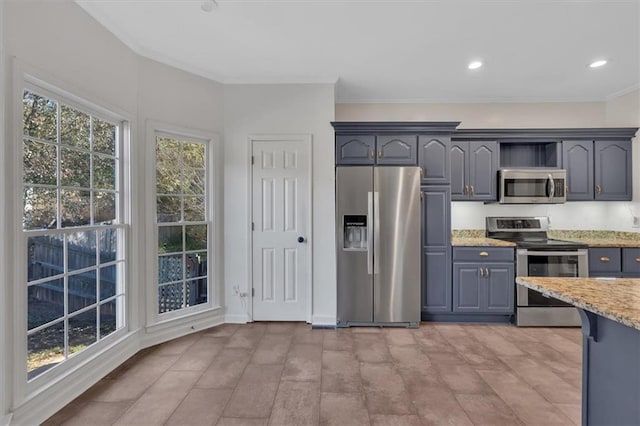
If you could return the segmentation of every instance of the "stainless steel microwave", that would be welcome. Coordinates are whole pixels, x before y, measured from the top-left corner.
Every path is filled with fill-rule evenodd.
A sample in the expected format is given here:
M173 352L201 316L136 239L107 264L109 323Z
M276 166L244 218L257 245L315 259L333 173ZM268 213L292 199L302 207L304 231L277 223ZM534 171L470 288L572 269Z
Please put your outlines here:
M557 204L566 202L566 170L562 169L547 169L533 168L529 169L524 168L520 169L500 169L498 181L499 185L499 203L506 204Z

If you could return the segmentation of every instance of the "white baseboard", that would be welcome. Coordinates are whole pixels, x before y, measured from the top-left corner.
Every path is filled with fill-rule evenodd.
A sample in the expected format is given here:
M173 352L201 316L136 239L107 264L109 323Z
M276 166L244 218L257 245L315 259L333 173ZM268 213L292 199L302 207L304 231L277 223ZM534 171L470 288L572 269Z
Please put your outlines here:
M335 316L331 316L313 315L312 318L312 326L321 328L330 327L335 327L336 325L336 318Z
M129 358L139 351L139 342L137 333L131 333L91 359L17 408L8 419L12 425L31 425L40 424L72 401Z
M226 314L224 317L224 322L226 323L241 324L245 324L251 321L248 315L246 314Z
M174 319L149 326L145 328L145 332L141 336L141 349L152 346L215 326L223 324L225 319L220 308L213 309L183 317L185 318Z

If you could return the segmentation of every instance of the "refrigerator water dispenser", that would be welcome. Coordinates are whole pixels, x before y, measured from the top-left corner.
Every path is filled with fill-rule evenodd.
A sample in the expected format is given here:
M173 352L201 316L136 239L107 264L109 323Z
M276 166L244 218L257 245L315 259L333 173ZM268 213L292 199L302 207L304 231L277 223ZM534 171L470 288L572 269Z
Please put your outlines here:
M348 250L366 251L368 249L367 234L367 215L343 215L344 227L343 249Z

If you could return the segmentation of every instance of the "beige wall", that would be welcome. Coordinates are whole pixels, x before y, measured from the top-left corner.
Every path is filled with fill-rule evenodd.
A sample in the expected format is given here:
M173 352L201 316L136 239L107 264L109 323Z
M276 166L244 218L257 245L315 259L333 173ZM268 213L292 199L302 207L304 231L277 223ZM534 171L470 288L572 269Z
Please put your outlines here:
M601 102L588 102L586 103L503 103L494 104L479 103L469 104L400 104L396 103L380 104L336 104L336 121L461 121L460 128L534 128L575 127L596 127L605 125L605 104Z
M461 121L460 128L542 128L639 126L640 122L639 94L635 92L606 102L564 103L434 104L336 104L336 121ZM568 203L564 205L542 206L510 206L472 202L452 202L452 224L454 229L472 228L484 229L486 216L509 215L544 215L552 217L552 226L558 229L605 229L629 231L639 231L631 227L633 215L640 215L640 150L634 141L634 202L608 202Z

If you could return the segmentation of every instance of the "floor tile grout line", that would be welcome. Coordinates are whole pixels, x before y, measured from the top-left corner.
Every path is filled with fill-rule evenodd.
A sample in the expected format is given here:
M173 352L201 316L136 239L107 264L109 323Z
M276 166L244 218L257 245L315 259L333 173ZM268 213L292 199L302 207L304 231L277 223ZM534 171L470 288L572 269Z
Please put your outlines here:
M274 394L273 399L267 420L267 426L271 425L271 418L273 411L273 407L275 403L282 381L282 379L286 365L287 360L289 356L295 333L295 326L291 338L289 342L289 346L287 351L287 355L284 360L282 369L280 373L280 377Z

